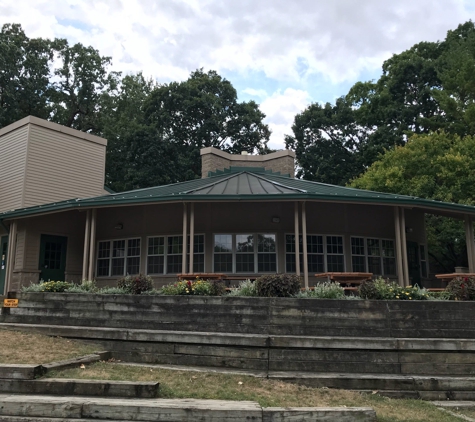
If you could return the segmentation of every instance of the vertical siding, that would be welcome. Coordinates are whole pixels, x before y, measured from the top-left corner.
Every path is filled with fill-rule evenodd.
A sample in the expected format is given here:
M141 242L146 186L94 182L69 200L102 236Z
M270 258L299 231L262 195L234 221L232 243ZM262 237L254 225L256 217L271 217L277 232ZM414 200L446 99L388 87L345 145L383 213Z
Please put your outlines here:
M25 186L24 205L30 206L79 197L86 197L102 195L104 182L105 146L60 132L35 125L31 125L30 130Z
M28 130L28 126L25 125L4 135L0 139L0 212L23 207L22 201L23 186L26 158Z

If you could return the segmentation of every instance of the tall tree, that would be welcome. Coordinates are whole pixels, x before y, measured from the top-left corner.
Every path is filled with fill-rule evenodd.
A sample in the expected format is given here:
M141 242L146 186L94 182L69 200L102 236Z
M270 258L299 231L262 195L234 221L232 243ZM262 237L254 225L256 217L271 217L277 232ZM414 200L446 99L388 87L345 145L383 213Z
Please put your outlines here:
M437 134L428 134L414 135L405 146L396 148L388 152L371 166L361 177L353 181L351 185L358 188L417 196L442 201L475 205L475 143L475 136L462 137L442 132ZM441 271L452 271L455 266L467 265L467 259L463 224L459 221L441 217L429 216L427 226L429 245L429 253Z
M50 101L53 90L50 81L50 71L49 66L54 54L54 46L50 40L39 38L29 39L25 34L20 25L16 24L4 24L0 33L0 128L31 114L43 118L48 118L50 110Z

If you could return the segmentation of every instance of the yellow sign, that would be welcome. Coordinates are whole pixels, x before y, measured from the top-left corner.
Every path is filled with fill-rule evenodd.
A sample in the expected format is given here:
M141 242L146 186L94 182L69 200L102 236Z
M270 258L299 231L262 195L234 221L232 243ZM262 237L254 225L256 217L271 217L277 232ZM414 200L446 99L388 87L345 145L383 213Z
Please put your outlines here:
M17 299L4 299L4 307L18 307L18 304L19 300Z

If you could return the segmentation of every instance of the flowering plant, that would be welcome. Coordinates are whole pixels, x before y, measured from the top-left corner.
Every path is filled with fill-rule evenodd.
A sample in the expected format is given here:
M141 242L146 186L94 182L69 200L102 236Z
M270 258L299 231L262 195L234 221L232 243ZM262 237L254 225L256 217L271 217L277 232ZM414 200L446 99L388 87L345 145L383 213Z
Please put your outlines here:
M212 283L210 281L197 278L196 280L182 280L172 284L162 287L162 294L167 295L191 295L212 296L214 291Z
M446 290L451 300L462 300L464 301L469 300L475 300L475 279L470 277L457 277L450 281L446 289Z

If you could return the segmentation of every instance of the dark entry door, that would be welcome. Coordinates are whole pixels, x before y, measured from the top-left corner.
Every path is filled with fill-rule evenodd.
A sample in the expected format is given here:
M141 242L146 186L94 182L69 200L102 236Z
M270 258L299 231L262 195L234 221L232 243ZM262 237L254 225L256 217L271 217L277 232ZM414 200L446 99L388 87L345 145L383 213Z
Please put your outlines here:
M41 235L40 252L39 267L40 271L40 278L44 281L65 281L65 272L66 256L67 238L61 236Z
M419 252L419 248L417 242L407 241L407 247L408 265L409 277L413 285L416 283L421 287L420 265Z
M6 273L7 253L8 245L8 236L2 236L4 237L0 237L0 295L4 294L5 283Z

